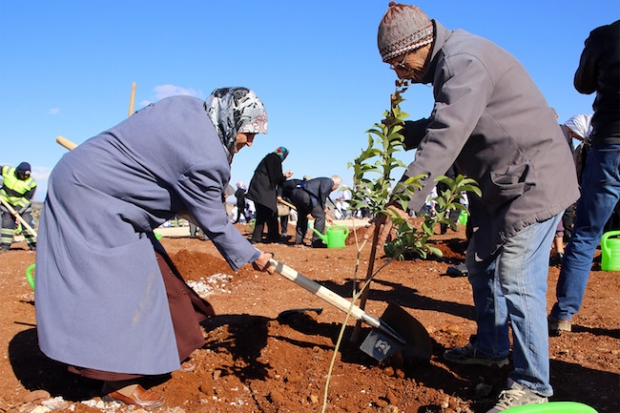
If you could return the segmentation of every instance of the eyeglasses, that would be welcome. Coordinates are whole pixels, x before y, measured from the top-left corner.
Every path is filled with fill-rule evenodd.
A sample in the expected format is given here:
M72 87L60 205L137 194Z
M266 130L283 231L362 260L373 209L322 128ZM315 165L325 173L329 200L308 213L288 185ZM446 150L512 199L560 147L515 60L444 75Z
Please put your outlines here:
M403 70L407 70L408 69L405 64L405 62L407 58L409 53L406 53L403 59L400 63L394 64L390 64L390 69L393 70L399 69Z

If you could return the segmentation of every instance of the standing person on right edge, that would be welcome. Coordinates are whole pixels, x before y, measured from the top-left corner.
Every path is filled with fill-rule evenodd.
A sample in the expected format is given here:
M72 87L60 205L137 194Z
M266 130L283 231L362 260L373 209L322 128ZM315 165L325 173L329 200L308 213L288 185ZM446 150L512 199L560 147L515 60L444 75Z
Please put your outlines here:
M597 93L593 104L594 114L591 120L592 131L589 137L590 146L581 180L581 196L577 203L576 217L570 240L566 248L556 290L557 301L552 309L548 320L550 334L556 334L562 331L571 331L572 318L580 309L591 269L594 253L604 231L604 227L620 198L620 25L620 20L608 25L602 26L592 31L586 41L574 79L575 90L583 94Z
M249 185L249 187L246 197L254 202L256 210L256 219L253 233L250 242L254 244L262 242L262 236L265 223L267 224L268 230L266 242L271 243L279 242L280 236L279 225L277 211L277 191L279 186L287 179L293 175L293 171L282 172L282 163L288 155L288 150L284 147L278 147L275 151L266 155L261 161L257 167Z
M392 2L378 29L378 46L382 58L400 79L407 79L414 83L432 84L435 102L429 118L406 123L403 133L407 149L418 149L402 180L423 174L422 188L410 194L409 210L419 211L435 184L435 178L444 174L453 163L464 176L477 180L482 196L468 196L473 232L467 251L466 262L476 310L477 334L469 344L447 350L443 357L450 362L488 366L509 364L510 343L509 330L512 326L514 368L491 413L522 405L545 403L554 392L550 384L548 338L546 331L546 296L549 253L556 226L564 210L576 200L579 194L572 155L548 103L523 66L509 53L490 41L461 30L449 30L416 7ZM393 224L386 215L379 215L365 236L370 236L375 225L382 226L380 245L385 241ZM389 207L405 219L409 218L397 201Z

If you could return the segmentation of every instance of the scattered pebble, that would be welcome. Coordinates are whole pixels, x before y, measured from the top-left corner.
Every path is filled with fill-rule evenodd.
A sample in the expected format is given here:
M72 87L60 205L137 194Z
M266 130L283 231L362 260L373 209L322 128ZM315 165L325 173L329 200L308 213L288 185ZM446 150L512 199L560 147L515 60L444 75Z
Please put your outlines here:
M44 400L41 404L45 407L49 408L51 410L55 410L64 409L68 407L69 403L65 401L62 397L55 397L55 398Z
M476 385L475 389L475 393L477 398L487 396L491 393L492 389L492 386L488 384L484 383L480 383Z
M26 403L32 402L37 400L41 400L50 398L50 393L44 390L36 390L27 394L22 400Z

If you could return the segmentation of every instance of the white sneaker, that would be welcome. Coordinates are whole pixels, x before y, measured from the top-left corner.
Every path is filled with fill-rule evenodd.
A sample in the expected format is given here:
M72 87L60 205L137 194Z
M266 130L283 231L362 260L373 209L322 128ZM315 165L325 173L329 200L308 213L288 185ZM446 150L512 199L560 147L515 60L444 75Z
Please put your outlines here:
M499 396L496 405L485 413L497 413L513 407L534 404L548 403L548 398L538 395L520 384L508 378L508 389L502 391Z

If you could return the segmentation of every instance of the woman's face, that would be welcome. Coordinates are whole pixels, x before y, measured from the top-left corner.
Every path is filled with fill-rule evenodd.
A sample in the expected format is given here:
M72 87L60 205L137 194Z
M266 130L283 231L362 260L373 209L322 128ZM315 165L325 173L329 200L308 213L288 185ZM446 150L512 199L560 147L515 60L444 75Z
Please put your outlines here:
M236 136L235 149L235 153L239 152L243 147L252 145L254 138L256 134L254 133L238 133Z

